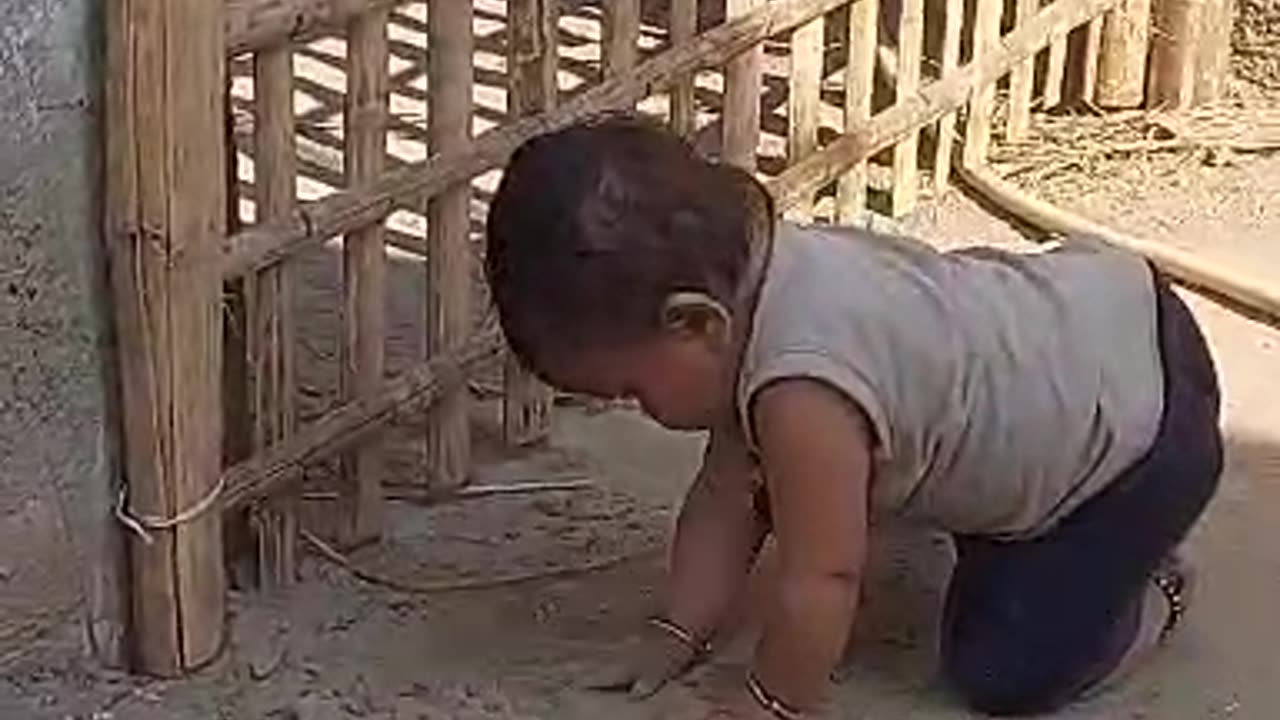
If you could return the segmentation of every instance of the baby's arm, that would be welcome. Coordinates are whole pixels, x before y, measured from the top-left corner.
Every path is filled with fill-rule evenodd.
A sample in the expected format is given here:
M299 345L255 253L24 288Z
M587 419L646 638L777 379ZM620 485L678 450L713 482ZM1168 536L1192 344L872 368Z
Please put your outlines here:
M859 585L866 556L871 434L859 408L825 384L807 380L784 380L770 385L758 394L753 413L768 483L774 534L778 544L779 569L777 590L766 616L763 636L757 650L751 685L757 706L762 699L778 701L791 709L808 711L818 704L826 689L831 672L841 655L857 609Z
M665 605L666 617L701 640L708 639L718 631L731 605L742 593L755 558L768 530L754 506L755 475L754 466L735 426L713 431L702 467L686 497L679 515L673 544Z

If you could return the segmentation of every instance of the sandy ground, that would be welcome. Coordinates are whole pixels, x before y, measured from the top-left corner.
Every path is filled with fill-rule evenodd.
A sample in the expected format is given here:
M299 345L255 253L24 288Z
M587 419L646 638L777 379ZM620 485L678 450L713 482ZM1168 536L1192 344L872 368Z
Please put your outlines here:
M477 482L503 482L551 477L589 477L592 489L425 507L393 502L386 542L352 555L355 565L409 586L462 577L479 580L602 564L609 567L544 580L462 592L428 593L364 582L325 560L309 558L301 585L277 596L235 595L233 629L227 651L214 666L184 682L153 682L100 671L78 655L75 628L31 609L60 607L69 579L58 579L56 519L10 512L0 524L0 718L58 719L265 718L288 720L447 718L478 720L690 717L742 668L751 634L719 660L643 705L578 690L581 676L621 646L649 609L673 512L696 464L700 439L671 435L626 411L561 410L550 450L506 456L492 444L493 407L477 408ZM1065 718L1196 720L1269 720L1280 712L1280 673L1274 661L1280 628L1270 617L1280 592L1280 402L1280 335L1191 296L1211 339L1225 385L1229 459L1224 487L1196 536L1192 550L1203 565L1205 584L1187 628L1167 651L1119 691L1059 715ZM1070 168L1037 182L1035 192L1118 228L1176 244L1280 284L1280 156L1237 156L1211 165L1177 156ZM968 717L938 684L934 670L935 620L950 568L947 539L887 522L877 530L866 605L829 718L948 720ZM302 257L297 308L307 330L301 349L305 415L320 412L332 401L335 388L334 357L338 335L337 255L329 248ZM901 221L901 228L943 246L970 243L1024 244L1024 237L957 192ZM397 254L392 273L390 366L402 367L418 354L425 272L420 258ZM390 482L416 482L415 426L410 421L385 438ZM324 152L326 114L312 112L309 193L323 194L335 160ZM13 582L31 558L46 558L48 585L64 592ZM398 217L398 239L412 245L415 216ZM19 633L29 617L45 617L36 632ZM324 485L328 468L312 469L313 484Z

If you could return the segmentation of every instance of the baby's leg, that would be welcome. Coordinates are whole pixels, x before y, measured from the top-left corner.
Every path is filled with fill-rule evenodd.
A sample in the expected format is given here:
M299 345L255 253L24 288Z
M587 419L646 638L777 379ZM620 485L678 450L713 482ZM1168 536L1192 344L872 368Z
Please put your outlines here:
M1158 589L1155 578L1173 592L1168 562L1216 490L1222 462L1217 386L1204 342L1185 307L1168 290L1161 290L1161 343L1165 370L1165 411L1153 447L1138 464L1045 535L1026 542L1002 543L976 538L958 539L959 560L944 615L942 656L945 674L970 705L989 714L1008 715L1047 712L1069 703L1128 667L1154 645L1170 614L1169 594Z

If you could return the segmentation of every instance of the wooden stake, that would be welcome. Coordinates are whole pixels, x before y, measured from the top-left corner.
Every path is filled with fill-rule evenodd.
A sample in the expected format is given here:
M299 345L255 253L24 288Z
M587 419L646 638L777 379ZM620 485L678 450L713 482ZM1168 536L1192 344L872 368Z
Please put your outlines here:
M471 183L469 178L455 184L427 202L429 259L427 353L431 356L457 347L470 335L472 324L472 268L470 242ZM460 2L443 11L443 4L433 4L429 19L427 67L430 109L428 116L428 153L434 155L451 149L469 147L472 141L473 69L473 4ZM451 489L466 483L470 464L469 397L465 387L446 394L428 419L427 440L427 473L435 489Z
M1067 79L1064 92L1069 101L1079 104L1089 105L1096 102L1099 56L1101 42L1103 21L1100 16L1074 31L1069 37L1067 62L1068 66Z
M941 77L945 79L957 69L959 62L965 6L964 0L947 0L944 9L942 49L941 54ZM956 114L948 114L941 119L937 127L937 139L935 151L934 174L934 194L941 195L945 190L950 180L957 119Z
M819 17L797 29L792 35L790 42L791 50L788 101L788 160L794 163L814 152L817 148L825 30L823 17ZM787 214L790 219L805 222L813 220L813 197L790 207Z
M859 0L851 5L847 43L848 55L845 80L844 132L849 133L859 132L871 118L878 39L879 0ZM868 179L868 170L866 160L857 162L840 178L837 189L836 217L838 222L848 224L860 221L866 213L866 198Z
M516 118L531 116L549 111L555 107L557 95L556 71L558 66L557 3L544 0L508 0L508 52L510 116ZM508 354L504 368L503 429L505 443L514 446L525 446L545 440L551 432L552 392L521 366L514 356Z
M638 61L638 42L640 27L640 0L609 0L602 4L604 12L602 68L605 79L615 78L633 69Z
M672 85L671 96L670 124L673 131L684 137L689 137L696 128L695 73L682 73L677 75ZM698 0L671 0L670 37L673 45L682 45L692 40L697 32L698 10Z
M1008 116L1005 131L1006 140L1015 141L1025 138L1030 127L1031 111L1034 88L1035 57L1031 57L1014 67L1010 78ZM1039 0L1016 0L1014 11L1014 27L1019 26L1035 15L1038 8Z
M341 357L342 397L348 401L374 393L382 383L385 360L386 261L382 220L347 234L343 247L343 339ZM388 10L378 10L359 17L348 27L347 90L345 145L345 167L348 187L357 189L367 187L381 176L385 166L388 104ZM382 509L381 484L382 467L377 448L368 446L355 449L341 459L339 537L343 545L352 546L373 541L380 537Z
M1234 0L1203 0L1202 17L1202 28L1196 60L1195 85L1193 101L1197 105L1216 102L1221 96L1223 88L1230 71L1231 33L1234 5Z
M755 172L757 168L757 150L759 142L761 103L763 47L758 44L754 44L728 63L725 70L725 85L723 115L723 136L721 154L721 161ZM747 14L764 4L764 0L726 0L726 14L730 19Z
M128 516L170 518L186 512L192 517L171 527L131 535L133 656L138 670L162 676L178 676L212 661L221 646L225 627L225 587L219 513L190 511L203 506L217 489L221 449L220 369L221 332L218 242L225 230L223 91L224 69L221 5L196 1L124 0L107 4L107 221L119 358L128 492L121 511Z
M248 346L253 382L253 446L260 450L287 439L296 429L291 272L286 262L259 273L250 285L248 316L251 322ZM255 176L256 206L259 220L289 217L295 209L296 151L293 111L293 53L288 46L259 53L254 59L255 143ZM297 497L292 492L273 499L254 510L253 525L256 532L258 583L265 588L289 585L296 579Z
M966 123L966 134L962 161L967 165L977 165L985 162L990 142L991 115L994 109L995 90L994 79L990 85L977 88L970 103ZM973 62L980 62L984 56L994 51L1000 39L1000 27L1003 5L1002 0L977 0L973 46Z
M1148 100L1152 107L1164 109L1181 109L1191 106L1194 100L1197 45L1200 40L1204 0L1155 0L1151 49L1151 70Z
M1051 109L1057 107L1062 101L1066 79L1066 62L1068 51L1068 32L1064 31L1054 35L1049 44L1047 55L1047 60L1043 85L1043 99L1042 104L1045 109ZM1050 4L1057 0L1042 0L1042 5Z
M1111 109L1130 109L1140 107L1144 101L1146 86L1146 69L1148 57L1151 0L1124 0L1118 8L1104 16L1099 54L1097 102L1101 107Z
M919 91L923 54L924 32L924 0L903 0L899 22L896 89L896 101L901 101L914 95ZM900 217L914 209L919 195L918 167L919 143L919 129L912 131L893 149L893 174L891 194L891 212L894 217Z

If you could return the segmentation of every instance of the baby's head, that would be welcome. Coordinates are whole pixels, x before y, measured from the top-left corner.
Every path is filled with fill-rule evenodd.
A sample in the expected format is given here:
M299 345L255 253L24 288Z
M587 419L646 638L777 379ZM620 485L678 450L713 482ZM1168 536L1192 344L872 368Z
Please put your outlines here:
M634 116L612 116L585 122L529 140L514 154L496 193L488 216L486 273L506 336L521 362L554 387L600 397L637 399L646 412L668 428L706 428L730 400L736 355L735 329L741 323L738 298L756 238L773 213L767 193L748 172L703 160L688 144L656 123Z

